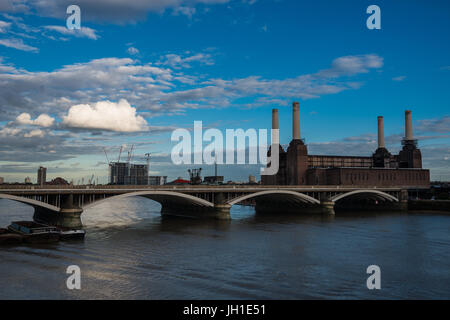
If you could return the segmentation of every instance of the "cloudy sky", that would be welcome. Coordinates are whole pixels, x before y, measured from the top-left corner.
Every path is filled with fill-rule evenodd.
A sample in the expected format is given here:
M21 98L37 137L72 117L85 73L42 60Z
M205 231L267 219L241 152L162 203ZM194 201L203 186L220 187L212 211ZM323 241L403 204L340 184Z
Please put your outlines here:
M66 9L73 1L27 0L0 0L0 175L7 181L22 181L28 175L35 181L38 165L47 166L49 179L60 176L76 182L93 174L103 183L107 182L106 150L110 161L118 158L120 146L124 146L123 159L134 144L134 162L144 162L145 153L151 153L151 175L187 176L186 167L171 165L169 153L175 144L170 141L171 132L177 128L192 129L194 120L202 120L204 127L224 129L271 128L271 108L280 108L281 144L288 144L291 138L291 102L300 100L302 135L306 140L310 154L369 155L376 149L376 116L384 115L388 147L391 152L398 152L403 134L404 109L413 111L414 132L422 150L424 166L431 169L432 179L450 180L450 5L448 1L376 1L381 10L381 30L368 30L366 9L374 1L356 0L337 1L259 0L77 0L81 10L81 30L68 30ZM258 174L259 166L229 166L218 168L227 179L246 181L249 174ZM205 167L204 174L212 174L212 168Z

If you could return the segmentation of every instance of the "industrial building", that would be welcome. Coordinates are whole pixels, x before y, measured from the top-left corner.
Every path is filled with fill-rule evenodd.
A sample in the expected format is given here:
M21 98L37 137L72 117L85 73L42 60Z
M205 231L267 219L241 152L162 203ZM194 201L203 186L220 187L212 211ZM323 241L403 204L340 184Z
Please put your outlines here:
M211 184L220 184L224 182L224 176L205 176L203 180L204 183Z
M384 135L384 121L382 116L378 117L378 147L371 156L349 156L309 155L306 144L300 135L300 123L299 102L293 102L293 138L286 151L277 143L279 150L279 169L276 175L262 175L261 183L265 185L340 185L347 186L351 185L366 186L384 186L401 186L417 188L429 188L430 179L429 170L422 168L422 159L421 152L413 135L411 111L405 111L405 136L402 141L403 148L398 155L393 155L386 149ZM278 109L272 109L272 129L279 129L278 114ZM271 150L267 153L270 157Z

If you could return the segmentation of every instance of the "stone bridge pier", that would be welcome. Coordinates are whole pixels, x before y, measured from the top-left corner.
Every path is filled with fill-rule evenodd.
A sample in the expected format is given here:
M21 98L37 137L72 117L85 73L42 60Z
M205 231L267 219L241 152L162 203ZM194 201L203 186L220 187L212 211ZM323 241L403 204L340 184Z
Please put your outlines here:
M206 203L198 203L191 201L186 201L182 198L172 197L156 197L153 195L149 198L158 202L162 205L161 214L176 216L185 216L197 218L210 218L222 220L230 220L231 218L230 213L231 205L226 202L226 198L224 194L220 192L214 194L212 203L205 200Z
M114 197L113 198L127 197L131 195L144 197L157 202L161 205L161 214L169 216L181 216L195 218L201 218L230 219L230 214L229 210L231 206L226 204L223 195L219 193L212 196L207 197L207 199L187 194L183 194L178 192L162 192L160 193L156 192L146 193L141 193L127 194ZM103 202L101 200L97 202Z
M81 216L83 209L79 207L75 204L73 194L68 194L66 195L62 195L60 201L61 201L59 211L55 211L44 207L36 206L34 208L35 210L33 218L36 222L40 222L51 225L68 228L82 228Z
M328 195L324 194L321 194L320 199L320 206L321 212L322 214L335 215L335 209L334 211L335 203L335 202L331 200L331 199Z

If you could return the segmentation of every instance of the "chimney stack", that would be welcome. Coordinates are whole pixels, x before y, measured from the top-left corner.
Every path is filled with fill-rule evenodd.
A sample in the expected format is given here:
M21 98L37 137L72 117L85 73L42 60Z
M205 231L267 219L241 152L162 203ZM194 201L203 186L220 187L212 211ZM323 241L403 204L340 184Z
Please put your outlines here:
M299 106L299 102L294 102L293 105L293 140L300 140L300 121Z
M378 116L378 148L385 148L385 144L384 127L384 120L382 116Z
M413 136L412 123L411 112L410 110L406 110L405 113L405 140L409 141L412 140L413 140Z
M279 129L279 122L278 109L272 109L272 129Z

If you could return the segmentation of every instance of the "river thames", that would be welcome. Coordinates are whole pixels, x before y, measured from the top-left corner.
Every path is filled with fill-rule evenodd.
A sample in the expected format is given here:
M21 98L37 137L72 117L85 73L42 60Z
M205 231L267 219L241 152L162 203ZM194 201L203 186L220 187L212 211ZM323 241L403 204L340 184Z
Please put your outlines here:
M145 198L129 198L120 200L112 200L84 212L82 217L87 233L85 242L63 242L49 245L0 247L0 299L450 299L450 215L434 213L382 213L339 213L334 217L275 214L256 216L252 207L234 206L231 213L232 221L207 221L190 219L161 217L159 204ZM33 208L7 200L0 200L0 227L6 227L12 220L32 220ZM366 270L369 265L378 265L381 269L381 290L368 290L366 286L367 275ZM66 286L68 265L78 265L81 270L81 290L69 290Z

